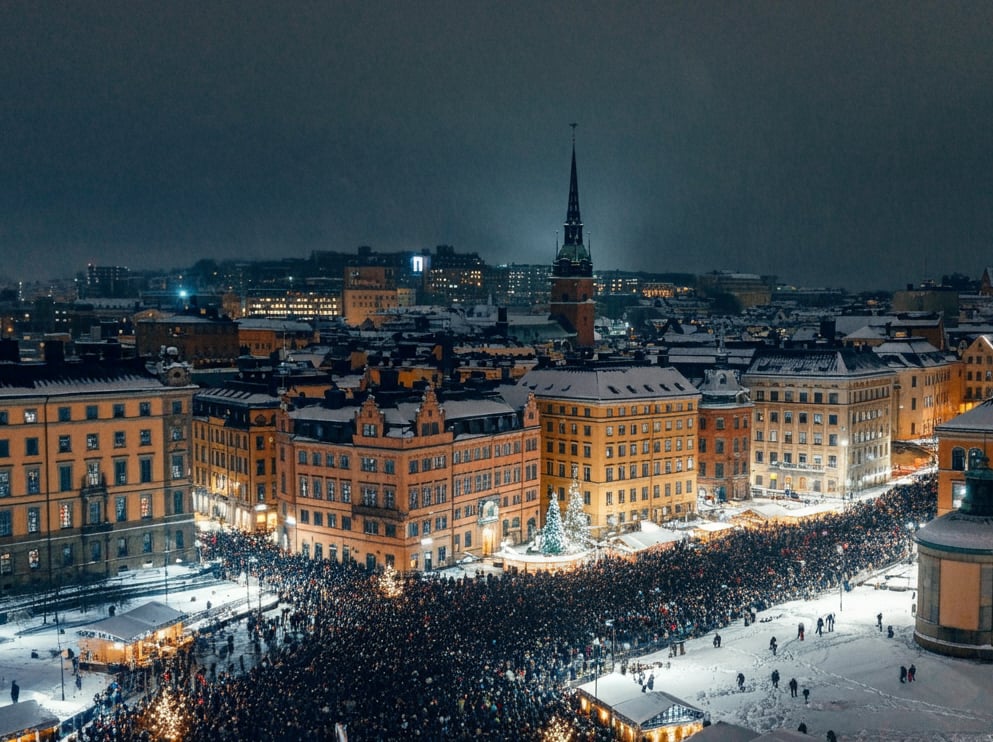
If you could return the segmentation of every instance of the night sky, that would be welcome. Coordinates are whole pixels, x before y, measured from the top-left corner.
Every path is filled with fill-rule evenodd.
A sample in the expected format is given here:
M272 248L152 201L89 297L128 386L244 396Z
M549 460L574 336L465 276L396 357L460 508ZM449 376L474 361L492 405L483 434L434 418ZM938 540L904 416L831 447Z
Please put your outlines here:
M136 269L185 267L199 259L307 257L314 248L350 252L362 244L384 251L452 245L460 252L477 252L489 262L551 263L566 213L572 121L576 128L581 210L596 269L702 272L718 269L774 274L793 285L891 289L958 271L977 278L993 255L993 3L829 2L421 2L202 2L7 2L0 11L0 276L28 280L70 275L90 262Z

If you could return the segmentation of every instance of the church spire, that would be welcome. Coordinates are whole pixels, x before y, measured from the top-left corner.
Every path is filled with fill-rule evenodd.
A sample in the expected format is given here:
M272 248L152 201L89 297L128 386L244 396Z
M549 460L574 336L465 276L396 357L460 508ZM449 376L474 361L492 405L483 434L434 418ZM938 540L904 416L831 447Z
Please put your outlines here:
M581 246L583 242L582 230L583 226L580 214L575 145L575 130L577 123L570 124L573 130L572 137L572 150L570 184L564 233L565 235L564 244L571 246Z
M564 225L564 236L563 243L557 254L557 262L565 260L575 263L582 261L590 262L590 255L583 241L583 225L580 213L578 187L575 141L575 131L577 124L572 123L572 148L570 182L566 219Z

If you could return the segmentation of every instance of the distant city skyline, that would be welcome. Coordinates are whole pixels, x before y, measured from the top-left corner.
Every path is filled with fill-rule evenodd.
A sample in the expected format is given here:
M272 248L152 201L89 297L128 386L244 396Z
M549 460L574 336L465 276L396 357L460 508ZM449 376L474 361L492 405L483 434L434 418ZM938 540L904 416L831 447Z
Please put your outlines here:
M350 252L365 244L382 253L453 245L458 252L476 252L489 263L552 263L565 219L572 121L576 129L579 188L586 236L595 269L704 274L717 269L771 275L798 286L893 290L957 272L977 278L993 259L993 89L993 5L986 3L613 3L371 3L217 5L180 1L163 4L113 1L93 6L14 2L5 6L5 32L0 40L0 128L0 278L28 281L70 276L90 263L166 271L200 260L305 258L313 250Z

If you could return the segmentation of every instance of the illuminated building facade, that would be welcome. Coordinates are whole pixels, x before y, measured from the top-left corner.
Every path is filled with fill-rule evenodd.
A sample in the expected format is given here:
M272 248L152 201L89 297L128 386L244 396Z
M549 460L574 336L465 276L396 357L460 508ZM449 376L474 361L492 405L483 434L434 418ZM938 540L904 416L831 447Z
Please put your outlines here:
M195 539L190 488L190 409L195 388L190 382L189 368L179 362L162 362L150 371L134 363L98 364L65 361L53 358L45 364L0 363L0 583L5 591L31 585L54 590L63 585L109 577L127 569L191 559Z
M752 429L752 460L750 466L754 494L842 497L846 494L889 481L891 473L890 452L895 374L872 350L834 349L770 349L757 352L741 381L750 389L755 408Z
M421 395L377 393L355 401L332 395L318 405L297 397L277 418L278 491L282 546L309 557L358 562L371 569L388 564L399 570L427 570L450 565L467 553L481 556L495 552L502 542L518 543L531 537L540 526L539 497L540 430L536 403L530 395L522 405L512 406L502 396L463 393L439 396L430 388Z
M641 519L659 523L687 516L695 510L697 490L696 445L699 392L676 369L646 365L587 365L536 368L527 373L517 386L532 392L537 399L542 423L542 512L553 495L564 509L571 481L578 479L593 535L601 537L612 531L636 526Z
M746 389L739 383L736 371L726 368L706 369L704 379L698 388L702 395L699 405L698 444L698 466L697 477L699 492L707 498L716 502L747 499L750 494L749 468L751 431L750 424L754 406Z

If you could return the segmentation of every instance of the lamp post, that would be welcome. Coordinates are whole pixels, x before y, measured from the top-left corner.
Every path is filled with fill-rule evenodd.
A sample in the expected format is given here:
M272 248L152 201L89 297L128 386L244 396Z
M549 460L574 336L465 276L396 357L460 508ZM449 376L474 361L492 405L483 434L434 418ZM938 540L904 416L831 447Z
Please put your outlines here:
M605 626L611 629L612 633L611 653L612 671L613 671L616 660L616 628L613 619L608 619L604 622Z
M65 699L64 664L61 643L61 634L62 630L60 626L57 612L57 608L54 619L57 635L57 644L59 656L60 668L61 690L61 699L64 703Z
M845 565L844 546L840 543L836 545L836 551L839 555L841 559L841 578L839 584L839 612L842 612L843 608L843 597L845 578Z
M168 606L168 567L170 552L170 533L165 530L165 547L164 570L164 581L165 601Z

